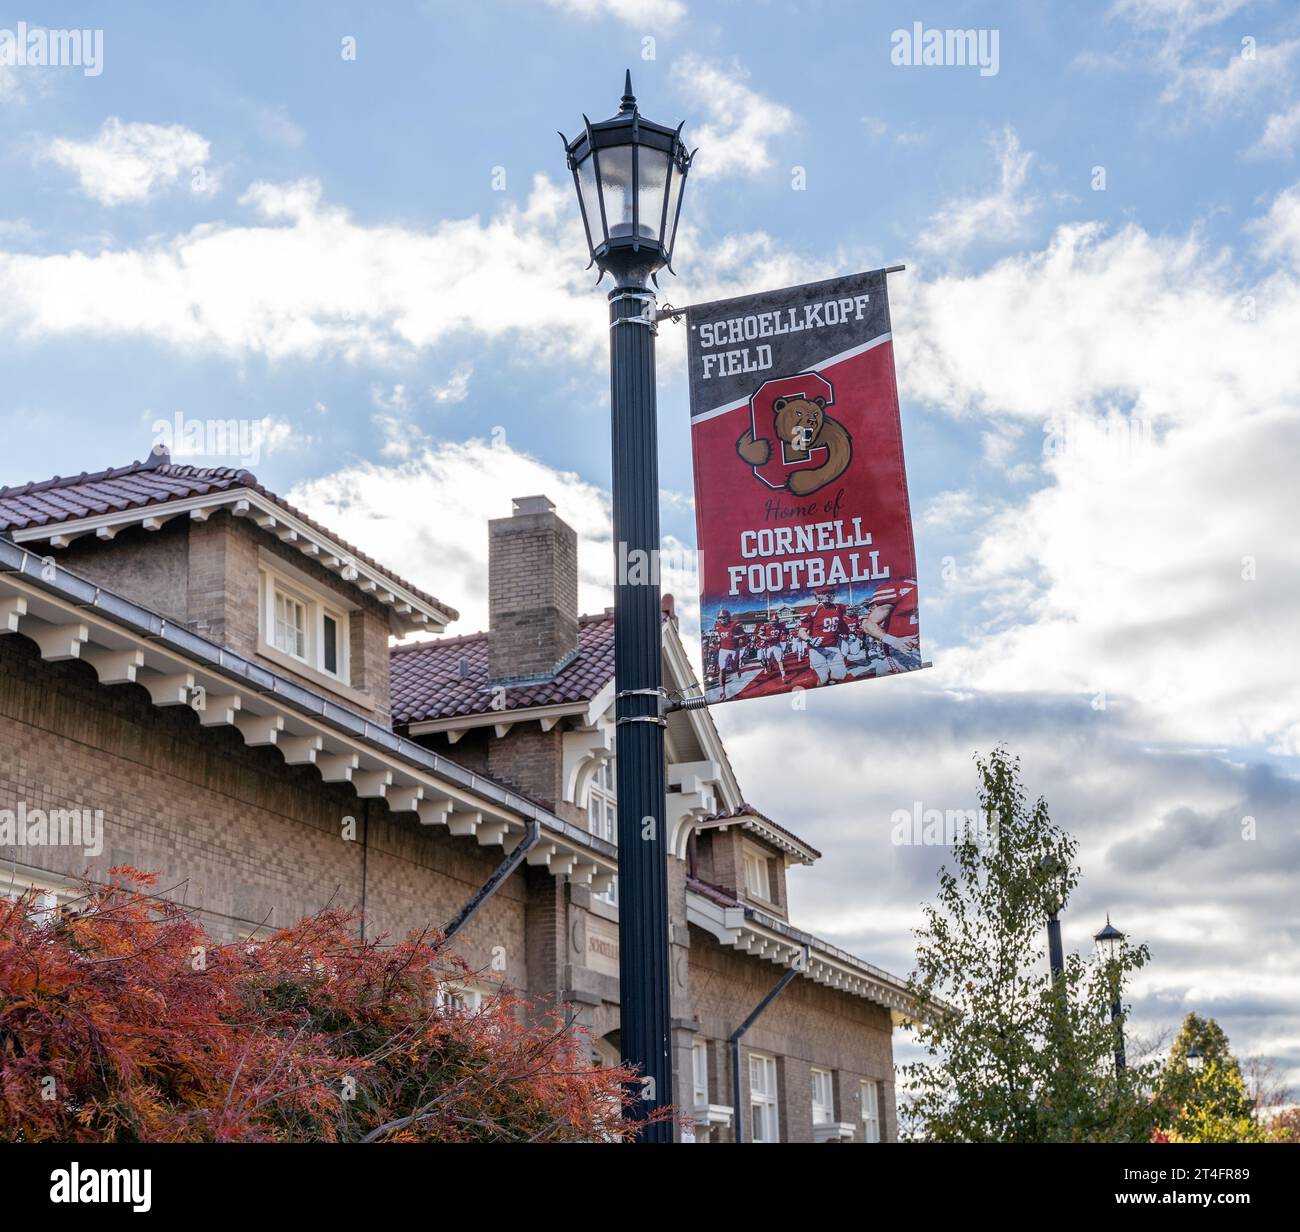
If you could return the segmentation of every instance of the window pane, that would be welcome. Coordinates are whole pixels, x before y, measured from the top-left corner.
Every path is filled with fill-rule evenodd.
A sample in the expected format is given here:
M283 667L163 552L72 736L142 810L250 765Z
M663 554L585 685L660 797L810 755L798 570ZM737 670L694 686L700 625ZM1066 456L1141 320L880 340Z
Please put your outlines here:
M336 675L338 671L337 640L337 622L331 617L326 614L323 618L323 664L324 670Z
M275 596L275 616L274 645L282 651L301 659L306 658L306 615L305 606L288 595L277 592Z

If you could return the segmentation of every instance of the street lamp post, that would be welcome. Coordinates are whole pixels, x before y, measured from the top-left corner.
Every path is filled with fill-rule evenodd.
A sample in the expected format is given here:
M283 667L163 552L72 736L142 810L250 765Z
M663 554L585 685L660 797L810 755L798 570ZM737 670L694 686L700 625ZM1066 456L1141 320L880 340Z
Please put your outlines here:
M1064 965L1059 912L1062 905L1060 894L1054 894L1050 900L1048 919L1049 962L1053 983L1059 986L1062 982L1064 975ZM1048 855L1041 860L1039 866L1042 873L1055 886L1056 877L1062 872L1062 866L1054 856Z
M655 363L656 298L649 284L659 269L671 263L683 188L691 160L677 130L646 120L638 111L628 71L618 114L597 124L584 118L584 131L572 141L564 137L568 166L573 175L592 263L615 280L610 303L613 526L616 565L615 598L616 777L619 859L620 1031L622 1061L638 1069L642 1082L631 1114L639 1117L672 1104L669 945L661 624ZM672 1125L666 1120L646 1126L640 1141L671 1141Z
M1116 1047L1113 1055L1117 1080L1126 1068L1126 1060L1120 996L1119 963L1125 942L1125 935L1112 926L1107 913L1106 925L1093 937L1100 955L1106 966L1111 982L1112 995L1111 1015L1116 1034Z

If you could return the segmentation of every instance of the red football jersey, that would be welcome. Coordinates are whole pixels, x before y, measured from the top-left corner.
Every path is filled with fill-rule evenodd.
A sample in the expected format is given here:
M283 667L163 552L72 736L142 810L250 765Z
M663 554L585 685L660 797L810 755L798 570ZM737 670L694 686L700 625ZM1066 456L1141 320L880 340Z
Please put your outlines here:
M918 632L918 598L915 579L905 579L894 584L886 583L873 593L869 606L873 608L883 605L891 605L891 611L882 623L884 631L894 637L916 636Z
M827 605L819 605L811 614L810 632L815 644L828 648L837 647L842 634L846 608L841 604L832 603Z
M725 650L737 650L743 643L745 634L743 625L738 621L716 626L715 630L719 637L719 648Z

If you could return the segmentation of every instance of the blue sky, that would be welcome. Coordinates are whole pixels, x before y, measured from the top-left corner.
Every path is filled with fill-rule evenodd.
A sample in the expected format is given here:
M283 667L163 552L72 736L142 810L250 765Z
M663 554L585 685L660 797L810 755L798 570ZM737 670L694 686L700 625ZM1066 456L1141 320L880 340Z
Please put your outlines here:
M487 518L506 512L506 497L544 489L582 534L584 602L606 602L609 562L605 306L585 263L557 132L614 111L627 66L646 115L676 123L701 150L687 192L677 266L662 295L677 304L905 261L891 285L930 674L818 697L803 716L775 698L718 713L748 795L835 858L791 879L802 920L881 965L907 970L910 928L943 853L888 844L893 809L970 807L970 753L1004 739L1023 754L1027 781L1084 840L1085 880L1067 918L1067 944L1084 947L1106 911L1156 950L1134 1004L1148 1034L1192 1009L1220 1016L1241 1051L1270 1054L1300 1076L1296 963L1300 726L1294 633L1300 551L1293 541L1300 320L1300 12L1280 0L1119 0L1115 3L688 3L684 0L484 0L480 3L76 6L0 7L0 31L27 23L103 30L103 71L0 66L0 363L1 484L96 469L147 454L158 418L247 418L263 425L256 474L462 610L461 632L482 624ZM660 338L661 471L666 547L694 545L681 327L664 326ZM892 32L924 26L997 31L999 68L892 65ZM822 732L833 765L813 784L781 770L794 722ZM690 577L674 576L690 634Z

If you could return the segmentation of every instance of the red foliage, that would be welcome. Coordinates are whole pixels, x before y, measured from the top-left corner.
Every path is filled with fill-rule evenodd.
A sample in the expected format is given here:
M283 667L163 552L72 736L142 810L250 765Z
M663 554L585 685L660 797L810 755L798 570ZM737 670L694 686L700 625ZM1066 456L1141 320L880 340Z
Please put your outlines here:
M592 1065L584 1035L554 1015L538 1015L508 991L492 997L474 1014L438 1007L438 989L468 971L441 952L437 935L414 936L396 945L357 941L355 918L329 910L255 943L215 944L179 905L147 893L156 878L122 867L108 886L88 886L75 911L42 919L30 898L0 906L0 1138L12 1141L623 1141L636 1127L623 1116L629 1071Z

